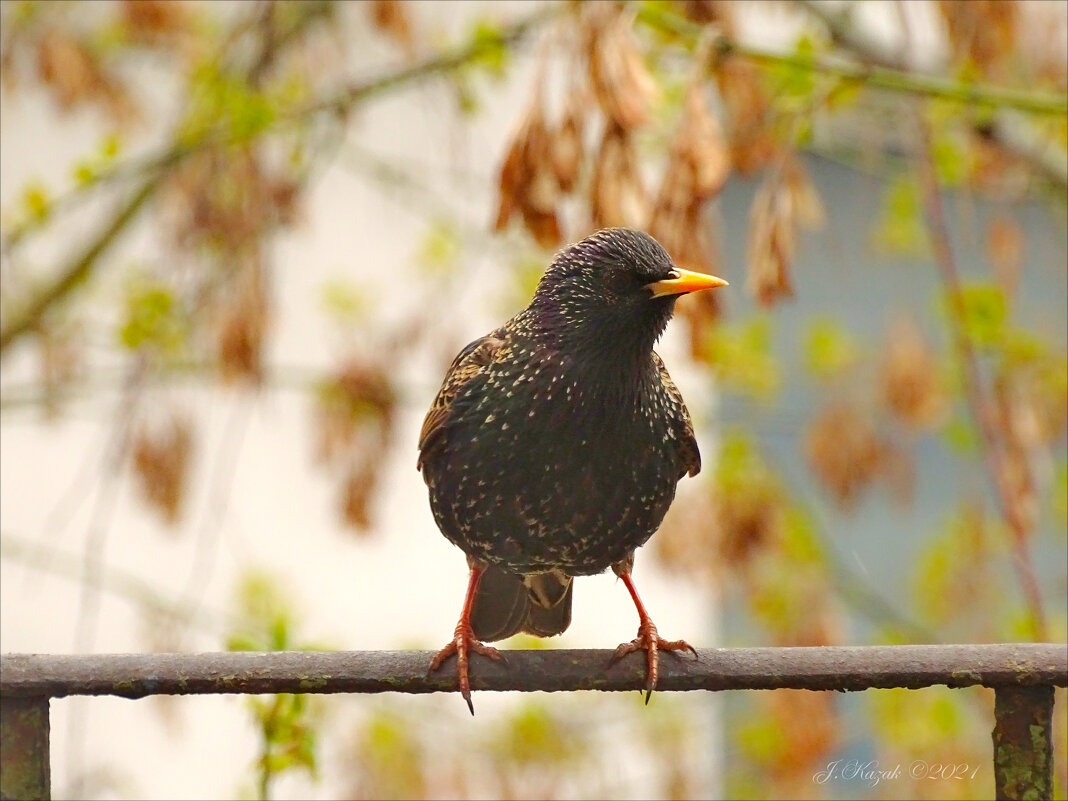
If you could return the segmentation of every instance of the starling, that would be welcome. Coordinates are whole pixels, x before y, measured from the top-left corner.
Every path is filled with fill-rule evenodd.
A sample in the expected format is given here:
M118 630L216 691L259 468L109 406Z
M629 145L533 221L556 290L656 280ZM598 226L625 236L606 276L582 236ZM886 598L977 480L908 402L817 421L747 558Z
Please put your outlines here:
M601 573L611 567L627 588L639 613L638 637L617 647L614 660L637 650L647 653L646 701L657 682L658 651L694 650L687 642L661 639L635 588L631 575L635 551L657 530L674 497L677 481L700 470L700 456L687 407L653 346L666 327L679 294L727 285L722 279L679 269L656 239L636 230L610 227L559 251L542 277L530 305L497 330L468 344L454 359L422 425L417 466L427 484L433 516L444 536L466 553L469 569L468 590L454 637L431 661L431 672L456 653L459 687L473 714L468 673L470 652L501 660L499 651L483 644L524 632L543 637L562 633L570 623L574 577Z

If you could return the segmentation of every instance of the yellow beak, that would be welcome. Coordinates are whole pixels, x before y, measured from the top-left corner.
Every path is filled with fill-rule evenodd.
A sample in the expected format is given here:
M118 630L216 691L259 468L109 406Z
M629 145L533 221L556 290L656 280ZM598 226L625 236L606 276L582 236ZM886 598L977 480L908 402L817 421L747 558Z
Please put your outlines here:
M715 276L689 271L676 267L671 271L671 277L645 285L652 292L652 298L680 294L726 286L728 282Z

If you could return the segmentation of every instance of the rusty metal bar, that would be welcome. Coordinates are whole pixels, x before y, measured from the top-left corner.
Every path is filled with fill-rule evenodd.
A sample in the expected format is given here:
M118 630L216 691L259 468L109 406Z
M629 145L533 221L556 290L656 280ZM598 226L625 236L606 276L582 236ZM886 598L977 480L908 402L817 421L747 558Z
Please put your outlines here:
M873 688L917 688L941 684L951 687L986 686L996 689L994 748L997 799L1049 799L1052 767L1051 722L1054 686L1068 686L1068 647L1063 644L1016 644L722 649L700 649L696 657L665 654L661 659L659 689L664 691L750 689L863 690ZM456 676L447 666L436 674L425 673L433 652L397 651L389 652L312 652L72 655L9 654L0 656L0 729L3 751L0 797L5 798L49 798L48 699L73 695L115 695L134 699L157 694L235 693L352 693L456 691ZM506 651L507 662L497 663L478 657L472 668L472 689L506 691L637 690L644 686L645 666L641 653L610 665L612 650L549 650L545 651Z
M0 798L33 801L50 799L49 716L49 698L45 696L11 697L0 697Z
M0 695L15 696L115 695L130 698L159 694L228 693L368 693L391 692L420 693L456 691L456 676L449 663L435 674L426 675L432 652L383 651L379 652L234 652L191 654L38 655L14 654L0 656ZM1068 648L1060 644L988 644L843 647L700 649L696 657L671 653L661 656L658 691L757 689L862 690L872 688L916 688L934 685L1008 687L1044 685L1068 686ZM474 690L514 691L637 690L645 685L645 656L635 653L612 665L610 650L560 650L503 651L508 661L497 663L476 656L470 681Z
M1000 687L995 690L995 726L992 733L994 757L995 797L998 801L1046 801L1052 798L1052 770L1053 766L1052 717L1054 702L1054 686Z

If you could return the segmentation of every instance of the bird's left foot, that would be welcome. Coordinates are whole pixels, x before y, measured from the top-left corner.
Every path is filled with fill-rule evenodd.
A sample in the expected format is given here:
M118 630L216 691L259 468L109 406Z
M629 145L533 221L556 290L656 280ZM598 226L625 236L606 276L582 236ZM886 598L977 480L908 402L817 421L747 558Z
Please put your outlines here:
M428 674L438 670L447 659L455 654L457 658L457 669L459 686L462 696L466 702L472 715L474 714L469 675L469 652L480 654L494 661L503 661L503 655L495 648L488 646L477 640L470 625L462 621L456 628L453 639L440 650L431 661Z
M628 643L623 643L618 646L612 657L612 663L633 652L645 650L647 660L646 703L648 703L651 693L655 689L658 679L659 651L691 651L697 658L697 652L690 644L683 640L668 641L660 637L656 627L651 619L646 619L639 625L638 636Z

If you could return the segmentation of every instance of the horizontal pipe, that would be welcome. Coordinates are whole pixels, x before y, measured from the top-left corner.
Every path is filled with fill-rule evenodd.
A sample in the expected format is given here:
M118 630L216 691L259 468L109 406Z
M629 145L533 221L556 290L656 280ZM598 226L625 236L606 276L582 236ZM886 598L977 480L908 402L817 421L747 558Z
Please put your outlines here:
M437 673L426 674L432 651L357 651L353 652L247 652L74 655L11 654L0 656L0 695L54 697L73 695L114 695L131 698L162 694L243 693L424 693L456 690L455 659L450 659ZM1068 645L1027 642L1023 644L906 645L895 646L699 649L697 654L661 654L658 691L767 689L858 690L873 688L916 688L934 685L1006 687L1047 685L1068 686ZM514 691L637 690L645 685L645 657L639 652L610 665L612 650L502 650L507 661L496 663L475 654L471 668L471 685L474 690Z

